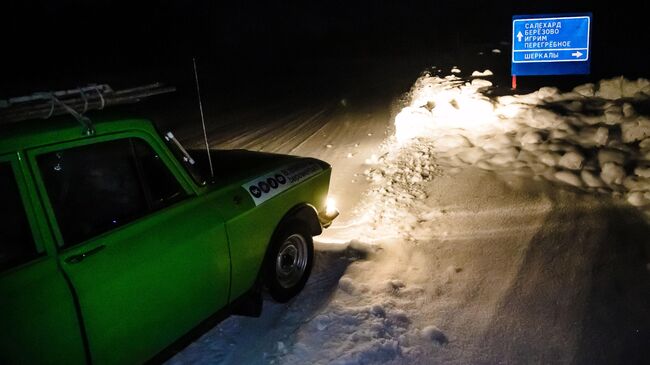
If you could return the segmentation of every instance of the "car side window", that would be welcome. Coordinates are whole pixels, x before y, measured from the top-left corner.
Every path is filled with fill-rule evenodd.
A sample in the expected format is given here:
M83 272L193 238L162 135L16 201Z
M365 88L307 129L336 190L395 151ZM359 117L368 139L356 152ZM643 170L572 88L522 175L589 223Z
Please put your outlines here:
M2 232L2 238L0 241L0 272L28 261L38 256L38 254L18 187L10 162L0 162L0 193L2 197L0 207L0 225Z
M174 176L169 170L160 157L147 143L139 139L132 139L136 156L141 168L142 178L148 192L150 210L155 210L163 208L177 201L182 200L186 195L184 191Z
M75 147L40 155L37 160L64 242L64 247L68 247L130 222L174 203L187 195L179 183L160 158L146 142L140 139L129 138Z

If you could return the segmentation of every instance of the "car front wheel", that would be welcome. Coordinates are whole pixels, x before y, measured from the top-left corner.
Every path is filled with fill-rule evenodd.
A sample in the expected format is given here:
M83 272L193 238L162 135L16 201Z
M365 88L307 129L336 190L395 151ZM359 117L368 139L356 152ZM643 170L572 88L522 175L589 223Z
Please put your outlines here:
M270 248L269 256L265 264L264 276L263 279L267 287L272 298L278 302L282 303L286 302L298 294L304 287L310 275L313 263L313 240L305 226L299 221L289 221L279 229L275 236Z

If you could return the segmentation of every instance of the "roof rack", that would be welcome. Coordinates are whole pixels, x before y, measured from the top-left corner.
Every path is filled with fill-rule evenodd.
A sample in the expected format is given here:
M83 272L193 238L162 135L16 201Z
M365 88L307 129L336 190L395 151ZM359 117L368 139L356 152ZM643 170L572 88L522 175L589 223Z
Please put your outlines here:
M38 92L28 96L14 97L0 101L0 122L4 123L35 119L46 119L56 115L70 114L85 127L85 134L94 134L94 129L91 120L83 114L91 110L101 110L108 106L136 103L147 97L163 94L175 91L175 87L165 86L160 82L147 85L115 91L107 84L94 84L74 89L46 92Z

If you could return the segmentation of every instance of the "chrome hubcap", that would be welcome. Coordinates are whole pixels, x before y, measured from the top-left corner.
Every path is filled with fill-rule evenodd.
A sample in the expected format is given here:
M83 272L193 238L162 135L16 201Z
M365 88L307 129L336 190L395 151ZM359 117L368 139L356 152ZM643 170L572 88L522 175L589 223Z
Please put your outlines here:
M307 242L300 234L295 234L290 236L284 241L279 250L276 260L276 277L280 285L285 288L289 288L297 284L303 276L307 265Z

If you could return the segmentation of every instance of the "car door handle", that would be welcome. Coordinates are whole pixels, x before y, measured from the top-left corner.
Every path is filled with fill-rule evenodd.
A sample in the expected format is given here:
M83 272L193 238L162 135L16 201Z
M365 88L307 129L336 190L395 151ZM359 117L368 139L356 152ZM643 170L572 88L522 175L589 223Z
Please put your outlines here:
M86 252L70 256L65 261L70 264L74 264L78 263L82 261L89 256L93 255L104 249L107 246L103 245L100 245Z

